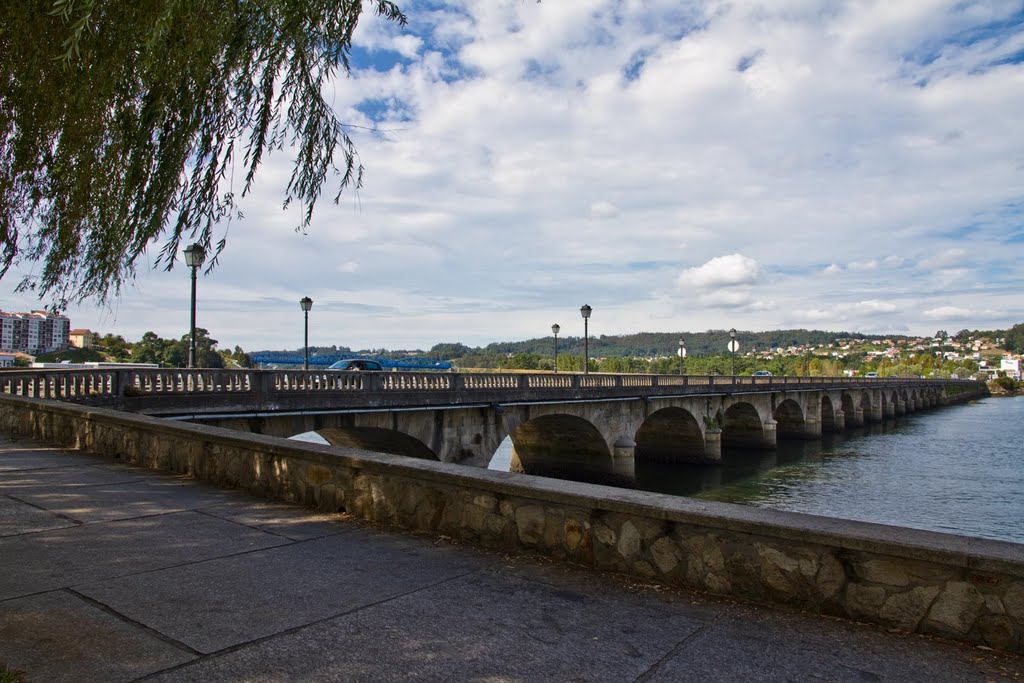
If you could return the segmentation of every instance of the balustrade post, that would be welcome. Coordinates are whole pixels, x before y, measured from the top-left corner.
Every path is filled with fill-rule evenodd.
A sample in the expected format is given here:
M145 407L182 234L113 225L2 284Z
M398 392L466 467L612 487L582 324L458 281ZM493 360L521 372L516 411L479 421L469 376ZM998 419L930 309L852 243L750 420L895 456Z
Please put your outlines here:
M258 370L253 385L253 389L255 393L256 404L260 409L264 409L271 403L271 399L275 397L276 390L275 383L276 382L275 371L269 370Z

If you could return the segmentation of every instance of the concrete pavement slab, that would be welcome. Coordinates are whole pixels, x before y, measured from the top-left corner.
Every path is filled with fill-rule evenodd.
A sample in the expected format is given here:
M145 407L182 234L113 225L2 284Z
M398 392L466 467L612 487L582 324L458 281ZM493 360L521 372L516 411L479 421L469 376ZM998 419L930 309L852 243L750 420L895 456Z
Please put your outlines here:
M640 595L673 605L675 609L706 625L699 633L679 644L675 651L638 681L707 680L823 680L827 681L916 680L944 681L949 680L1024 680L1024 658L1011 654L982 649L964 643L893 631L844 619L814 615L777 605L766 606L645 582L634 577L602 574L542 558L512 557L494 565L493 571L508 573L557 587L587 594L609 590Z
M477 571L462 578L425 589L350 614L196 662L155 677L155 681L347 681L630 681L636 678L702 625L664 603L610 594L574 593L508 575Z
M11 536L25 533L76 526L75 522L53 513L5 496L0 496L0 537Z
M17 497L38 507L53 511L83 523L91 523L127 519L204 508L248 497L244 493L197 483L185 477L162 475L155 475L142 480L82 487L56 487L48 489L34 489L18 491Z
M70 465L62 467L36 469L0 471L0 490L10 495L19 495L24 493L49 491L56 488L89 486L124 483L146 479L149 472L138 468L117 468L88 465Z
M0 574L0 599L8 598L153 570L280 545L289 542L280 537L195 512L173 514L99 524L0 538L0 558L4 558L3 570Z
M42 446L33 446L27 443L17 442L4 444L0 443L0 472L19 470L57 468L72 465L85 465L95 464L102 459L72 450L67 450Z
M162 639L90 604L69 591L55 591L0 602L0 660L10 667L28 672L28 681L37 682L114 683L131 680L195 659L195 654Z
M81 586L78 591L137 621L201 652L208 653L365 607L458 577L489 564L491 560L470 550L434 546L419 539L385 534L368 529L353 528L352 532L223 559L203 562Z
M294 540L307 540L337 534L355 528L353 525L344 523L348 518L343 514L318 513L306 508L296 505L248 498L204 508L201 512L249 526Z
M783 610L772 610L742 605L723 606L718 609L718 616L693 638L683 643L644 679L644 683L666 683L680 681L777 681L816 680L855 683L867 681L977 681L1014 680L1010 672L1000 672L1001 663L1009 661L1021 675L1019 658L981 650L970 646L913 635L889 633L875 627Z

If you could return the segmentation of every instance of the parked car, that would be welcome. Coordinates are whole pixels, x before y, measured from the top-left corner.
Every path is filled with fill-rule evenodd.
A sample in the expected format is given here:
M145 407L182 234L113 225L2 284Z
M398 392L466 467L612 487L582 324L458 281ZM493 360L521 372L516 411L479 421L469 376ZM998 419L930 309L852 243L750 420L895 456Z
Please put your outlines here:
M866 372L864 376L867 378L876 378L879 376L877 372Z
M344 359L333 364L327 369L335 371L382 371L383 367L378 361L363 359Z
M753 377L772 377L772 372L765 370L758 370L753 373Z

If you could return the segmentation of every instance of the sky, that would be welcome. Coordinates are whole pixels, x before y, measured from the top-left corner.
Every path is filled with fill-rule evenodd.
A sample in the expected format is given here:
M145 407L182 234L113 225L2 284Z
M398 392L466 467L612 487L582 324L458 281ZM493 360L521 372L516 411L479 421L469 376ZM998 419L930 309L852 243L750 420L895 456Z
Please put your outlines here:
M355 35L351 76L340 75L324 92L354 137L365 172L363 189L345 192L336 206L329 186L306 233L296 231L299 207L281 210L292 159L284 152L269 157L252 194L241 202L245 218L231 225L219 265L198 280L197 322L225 349L301 349L303 338L302 296L314 299L308 325L310 345L426 350L442 341L477 345L547 336L556 322L563 336L583 336L582 304L591 305L590 335L802 328L904 334L1010 327L1024 318L1024 0L849 1L503 0L452 2L405 0L406 28L365 14ZM142 262L137 280L115 301L71 306L71 326L138 339L147 330L172 339L188 333L190 284L187 267L165 272ZM40 306L31 295L14 293L18 272L0 281L0 309L15 312Z

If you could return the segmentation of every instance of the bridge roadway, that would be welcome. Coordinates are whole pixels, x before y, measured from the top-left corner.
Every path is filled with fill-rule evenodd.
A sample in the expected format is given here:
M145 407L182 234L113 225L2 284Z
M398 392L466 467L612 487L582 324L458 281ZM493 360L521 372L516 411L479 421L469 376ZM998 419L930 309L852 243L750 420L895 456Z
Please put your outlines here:
M0 664L25 671L27 682L312 681L508 681L666 682L671 681L1018 681L1024 678L1024 658L939 638L892 633L886 629L779 607L772 609L629 578L592 572L573 565L479 550L442 539L383 531L340 514L325 514L216 487L183 476L149 471L103 454L91 455L22 439L0 445Z
M5 393L73 401L280 437L316 432L333 445L485 467L506 437L513 443L512 469L527 473L606 483L629 483L635 461L718 463L724 448L773 449L779 439L808 439L987 394L984 383L965 380L929 380L914 378L781 377L547 373L351 372L306 371L97 369L0 373L0 387Z

